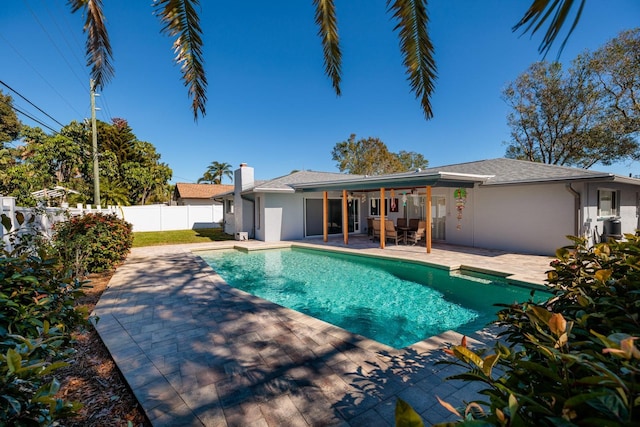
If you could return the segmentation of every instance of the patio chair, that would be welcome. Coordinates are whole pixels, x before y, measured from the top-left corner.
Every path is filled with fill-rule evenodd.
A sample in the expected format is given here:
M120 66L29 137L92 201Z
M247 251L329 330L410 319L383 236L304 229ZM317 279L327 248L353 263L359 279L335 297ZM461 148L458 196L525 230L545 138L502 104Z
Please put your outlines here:
M407 227L407 222L406 218L398 218L396 222L397 227Z
M380 240L380 233L381 229L380 220L378 219L372 219L372 240L375 241L376 239Z
M387 240L391 240L395 241L395 244L398 245L398 243L404 241L404 237L403 234L399 234L394 225L393 220L386 220L385 223L385 239Z
M373 218L367 218L367 235L369 236L373 236Z
M417 231L417 228L418 230L420 220L417 218L413 218L409 220L409 227L411 231Z
M424 221L420 221L417 229L418 230L409 232L407 236L407 242L405 243L415 245L425 238L426 230L426 226Z

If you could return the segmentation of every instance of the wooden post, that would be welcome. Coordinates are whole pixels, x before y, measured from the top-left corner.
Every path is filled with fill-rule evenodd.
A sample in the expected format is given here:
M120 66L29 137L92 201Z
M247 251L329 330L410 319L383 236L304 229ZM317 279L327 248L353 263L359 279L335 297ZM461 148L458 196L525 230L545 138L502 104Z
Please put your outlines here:
M380 212L380 248L383 249L385 248L385 243L386 239L385 232L385 189L383 186L380 190L380 202L379 206Z
M323 240L324 242L328 242L328 192L324 190L323 195Z
M431 186L426 186L426 196L425 200L426 208L426 252L431 254L432 236L432 222L431 199Z
M343 232L343 240L345 245L349 244L348 243L348 232L349 234L348 225L348 199L347 190L343 190L342 198L343 198L342 208L343 212L342 222Z

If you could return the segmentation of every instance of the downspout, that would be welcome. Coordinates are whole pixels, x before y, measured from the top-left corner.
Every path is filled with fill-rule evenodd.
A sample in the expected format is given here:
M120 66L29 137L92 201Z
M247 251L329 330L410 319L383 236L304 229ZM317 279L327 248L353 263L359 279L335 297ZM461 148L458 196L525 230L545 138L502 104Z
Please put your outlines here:
M581 197L581 194L572 187L572 183L566 184L567 191L574 195L574 236L581 237L579 234L580 230L579 224L580 224Z

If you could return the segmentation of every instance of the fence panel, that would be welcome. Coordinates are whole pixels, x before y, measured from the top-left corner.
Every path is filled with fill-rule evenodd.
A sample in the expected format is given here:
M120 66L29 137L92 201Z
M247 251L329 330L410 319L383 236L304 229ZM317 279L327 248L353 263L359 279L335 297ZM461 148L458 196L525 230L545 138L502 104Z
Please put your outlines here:
M10 249L8 232L18 230L17 234L21 233L20 228L24 228L23 232L28 232L27 227L36 227L50 237L54 223L65 220L67 214L72 216L98 212L115 214L133 225L133 231L156 231L210 228L218 228L223 218L223 206L218 204L214 205L197 205L177 206L155 205L112 207L105 209L98 209L80 205L73 208L50 208L40 209L15 207L15 197L0 197L0 213L6 214L12 221L11 230L6 230L0 225L0 239L6 248ZM20 226L16 220L16 212L21 212L28 218L35 213L36 218L30 225L24 224Z
M223 218L223 209L222 205L195 205L177 206L155 205L146 205L144 206L125 206L121 208L124 216L124 219L132 224L134 231L155 231L178 230L204 228L215 228L220 227L220 222Z

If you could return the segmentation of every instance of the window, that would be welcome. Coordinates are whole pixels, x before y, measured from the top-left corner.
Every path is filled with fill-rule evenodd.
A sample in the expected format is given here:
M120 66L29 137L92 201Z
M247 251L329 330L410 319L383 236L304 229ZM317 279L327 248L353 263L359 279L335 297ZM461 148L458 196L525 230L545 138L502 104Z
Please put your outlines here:
M372 216L380 216L380 199L378 198L371 198L369 204L370 202L369 209L369 215ZM385 201L385 217L388 213L389 207L389 201L387 198Z
M234 212L234 205L233 200L229 199L228 198L225 202L225 212L228 214L233 214Z
M618 216L618 202L619 198L616 190L599 189L598 192L598 216L603 217Z

